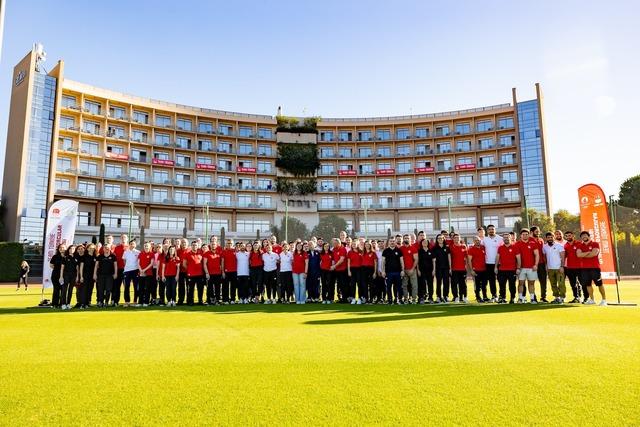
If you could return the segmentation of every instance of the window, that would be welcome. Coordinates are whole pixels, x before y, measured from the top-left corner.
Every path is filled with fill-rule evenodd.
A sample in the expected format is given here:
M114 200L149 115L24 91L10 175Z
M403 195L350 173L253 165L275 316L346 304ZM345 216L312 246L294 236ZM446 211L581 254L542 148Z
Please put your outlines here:
M246 219L238 219L236 222L236 226L237 232L248 233L256 234L254 233L259 230L263 233L269 232L270 226L270 221L266 220Z
M229 142L218 141L218 152L229 153L231 153L232 152L231 145Z
M515 136L513 135L501 135L499 138L499 142L501 147L506 147L513 146L515 140Z
M349 181L341 180L339 182L339 187L340 191L351 192L353 191L353 181Z
M205 156L198 156L196 162L200 164L214 165L213 164L213 159L209 157Z
M493 155L490 155L486 156L481 156L479 159L479 163L481 167L487 167L494 166L495 164L495 159Z
M71 108L76 107L76 100L75 96L67 95L63 95L62 98L62 106L66 108Z
M345 209L352 209L353 207L353 197L348 197L344 196L346 197L340 197L340 208Z
M192 185L191 182L191 177L189 173L176 172L175 177L178 184L183 185Z
M451 159L445 159L443 160L438 160L437 163L437 169L440 171L448 171L452 169Z
M81 151L84 153L94 155L98 155L99 147L98 149L99 146L97 142L87 141L83 140L81 143Z
M348 158L352 157L352 149L350 148L339 148L339 157L344 157Z
M207 139L199 139L198 142L198 150L203 151L213 151L213 144L211 140Z
M369 147L358 148L358 156L361 158L367 158L372 157L372 149Z
M333 139L333 132L331 131L322 131L324 132L320 132L320 140L323 141L332 141Z
M502 117L498 119L498 128L500 129L504 129L511 128L514 126L513 117Z
M498 226L499 218L497 215L485 215L483 218L483 226L493 225L496 227Z
M398 180L398 189L401 190L410 190L411 188L412 182L411 178L402 178Z
M333 148L323 147L320 150L320 157L323 158L330 158L334 156L334 153Z
M143 187L139 187L131 186L128 193L130 199L137 200L143 199L145 194L145 190Z
M57 162L57 170L59 171L63 171L63 172L68 170L71 169L71 159L63 157L58 157Z
M503 192L503 197L508 201L519 201L519 190L516 188L512 188L508 189L504 189Z
M339 141L345 142L346 141L352 141L352 132L348 131L340 131L339 134Z
M92 216L91 212L85 211L78 211L77 217L78 225L81 226L90 226L91 224L91 216Z
M177 129L189 131L193 130L192 129L192 122L190 119L178 118L176 123L177 125Z
M373 174L373 165L370 163L359 164L359 173L362 174ZM351 170L351 165L349 165L349 166Z
M238 153L241 154L248 155L253 154L252 148L253 148L251 144L241 143L240 145L239 143Z
M454 201L453 196L451 193L439 193L438 198L439 196L439 205L442 206L448 206L449 202L449 201L453 204Z
M334 182L330 180L325 180L321 181L321 190L324 191L333 191L334 189Z
M56 191L61 190L67 190L67 192L70 188L70 180L68 179L57 178L55 181L55 187Z
M212 134L214 129L213 126L214 125L210 122L199 122L198 125L198 132L201 133Z
M399 203L400 207L409 207L412 205L413 201L413 197L410 195L400 195L399 198Z
M134 167L130 167L129 170L129 176L133 178L137 181L145 181L146 177L146 173L145 169Z
M150 229L161 230L181 230L185 228L186 222L185 218L181 217L171 216L162 216L154 215L150 217Z
M390 130L386 129L378 129L380 130L376 130L376 139L384 141L385 140L390 140L391 136L390 135Z
M383 191L390 191L392 188L392 183L391 179L379 179L378 182L378 188Z
M85 109L88 113L96 115L100 115L101 113L101 104L97 102L89 101L85 101Z
M481 121L478 121L476 125L477 132L481 132L490 131L493 129L493 125L491 121L489 120L485 120Z
M416 230L420 231L431 232L434 230L434 223L432 219L399 219L400 232L404 233L408 233L413 232Z
M480 181L481 185L494 185L496 182L496 174L493 172L489 172L487 173L481 173L480 177Z
M217 179L217 185L223 188L232 186L231 185L231 179L230 177L222 176L218 176Z
M421 127L415 129L415 134L416 138L425 138L429 136L429 129L427 128Z
M332 164L322 164L321 167L321 174L325 175L329 175L334 174L334 168Z
M365 222L363 221L361 226L362 230L367 230L368 232L381 233L387 233L387 230L393 229L392 220L369 220Z
M451 152L451 144L447 142L445 143L439 143L437 144L437 148L439 153L447 153Z
M505 216L504 219L504 224L505 228L512 229L515 227L516 222L521 220L521 217L517 215L511 215L509 216Z
M196 204L201 205L209 204L211 201L211 194L206 192L197 192L196 195Z
M174 198L177 203L185 204L189 204L190 193L188 191L180 190L176 190L174 193Z
M168 182L169 180L169 175L168 171L164 170L154 170L153 173L153 182L163 184Z
M80 163L80 172L87 175L96 176L98 175L97 164L94 162L87 161L81 160Z
M417 180L417 185L419 189L427 189L431 188L432 184L432 178L430 177L419 177Z
M457 160L457 164L460 165L468 165L473 164L473 160L475 160L471 157L459 157Z
M494 203L497 199L497 191L495 190L483 190L481 194L482 196L482 203Z
M191 139L183 136L178 136L176 139L176 145L178 148L191 149Z
M258 205L261 207L269 207L269 209L272 205L271 206L272 201L272 197L270 196L259 195L257 198Z
M432 194L419 194L418 197L418 203L422 206L428 207L433 205L433 198Z
M216 197L216 204L217 204L221 206L231 206L232 200L232 198L230 194L223 193L219 193Z
M230 160L224 159L218 159L218 164L217 168L220 170L225 171L231 171L232 169L232 163Z
M155 137L156 145L167 146L171 145L170 144L170 137L168 134L156 133Z
M363 208L369 208L373 203L373 197L371 196L363 196L365 197L360 197L360 206Z
M253 184L253 183L252 179L248 178L239 178L238 181L238 188L243 189L251 189Z
M139 130L132 130L132 139L133 141L146 143L147 141L147 133L143 131Z
M258 171L262 173L271 173L272 169L272 163L270 162L262 161L258 161Z
M406 173L411 172L411 162L399 162L397 163L398 173Z
M113 138L124 139L125 137L125 132L123 127L109 125L107 133L107 136Z
M387 196L379 196L379 203L381 207L386 208L391 207L391 206L393 203L393 197Z
M504 153L502 154L501 155L501 164L504 165L510 165L515 164L515 153Z
M452 187L453 181L452 177L450 176L440 176L442 177L438 177L438 183L440 188L448 188Z
M156 115L156 125L160 127L171 127L171 118L168 116Z
M372 139L371 135L371 131L359 131L358 134L358 140L361 141L371 141Z
M259 138L268 139L272 139L272 130L267 128L259 128L258 132L258 136Z
M474 201L474 196L475 198L474 192L465 191L459 193L459 199L462 204L472 204Z
M456 124L456 134L460 135L462 134L466 134L470 133L470 124L468 123L459 123L461 124Z
M58 148L64 150L71 150L73 147L73 141L71 138L67 137L60 137L58 141Z
M451 226L456 231L475 231L477 227L476 226L476 218L472 216L468 217L464 217L452 218L450 225L447 217L441 217L441 228L449 230Z
M75 127L75 121L73 117L64 116L60 116L60 128L65 129L71 129Z
M460 176L459 177L459 182L460 186L467 187L473 186L473 175L462 175Z
M191 167L191 160L190 156L182 155L177 153L176 158L176 165L183 167Z
M378 157L390 157L391 155L391 147L387 146L377 147L377 153Z
M196 180L197 186L204 187L211 186L212 184L212 176L207 174L199 174L196 176Z
M104 187L104 193L105 197L110 198L112 198L119 197L121 193L121 186L118 184L105 184Z
M219 124L218 129L220 134L223 135L229 136L233 134L233 128L231 125L225 124Z
M100 134L100 124L96 122L90 121L86 121L85 119L83 126L83 130L88 133L96 135Z
M169 160L169 153L165 152L160 152L156 151L154 154L154 158L156 159L163 160Z
M263 156L272 156L273 154L272 148L270 145L260 144L258 146L258 155Z
M218 233L224 227L228 232L228 220L224 219L219 219L209 218L208 225L208 229L214 234ZM206 221L202 218L195 218L194 222L194 226L195 230L200 231L204 231L206 227L205 228Z
M322 197L320 203L320 207L323 208L333 208L335 203L335 201L334 197Z
M351 164L339 164L338 167L339 170L342 171L353 170L353 165Z
M79 181L78 184L78 191L79 191L83 194L91 197L95 196L96 190L96 183L92 182L83 181Z
M410 137L409 133L409 129L403 128L401 128L396 130L396 139L400 140L405 139L409 139Z
M397 148L397 155L402 156L410 155L411 153L410 146L405 144L401 145L398 145Z
M359 191L371 191L373 186L373 182L370 180L362 180L360 181L359 182Z
M258 181L258 188L260 189L267 190L271 190L272 188L272 181L271 179L259 178Z
M465 151L470 151L471 149L471 142L469 141L457 141L456 145L457 147L457 151L461 152Z
M517 172L518 171L512 170L508 171L502 171L502 182L505 183L517 183L518 179Z
M480 149L484 150L485 149L489 149L494 148L493 141L493 139L491 138L483 138L478 140L478 144Z
M101 221L106 227L111 228L128 228L130 225L132 229L139 228L139 216L131 216L130 218L128 214L110 213L105 213L103 212L101 216Z
M121 107L114 106L110 106L109 109L109 114L111 118L117 119L119 120L126 119L126 112L125 108Z
M152 196L153 202L162 203L168 200L168 190L166 189L153 189L152 194Z
M447 136L450 134L450 130L448 125L440 125L435 127L435 133L437 137L442 136Z
M149 124L149 114L145 112L139 111L134 111L133 114L133 121L138 123L145 124Z

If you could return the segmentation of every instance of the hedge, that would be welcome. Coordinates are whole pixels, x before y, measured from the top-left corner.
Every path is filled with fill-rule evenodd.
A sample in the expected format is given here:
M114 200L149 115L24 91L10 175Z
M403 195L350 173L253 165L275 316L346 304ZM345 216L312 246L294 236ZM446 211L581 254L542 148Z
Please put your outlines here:
M0 242L0 260L3 260L0 263L0 282L17 282L20 271L20 264L24 258L24 251L22 243L12 242Z

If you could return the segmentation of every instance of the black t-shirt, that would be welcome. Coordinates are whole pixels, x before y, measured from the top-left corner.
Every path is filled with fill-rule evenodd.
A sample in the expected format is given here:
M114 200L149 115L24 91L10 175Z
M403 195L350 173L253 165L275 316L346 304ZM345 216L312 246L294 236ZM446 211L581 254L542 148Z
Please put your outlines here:
M98 264L97 275L107 276L115 274L114 266L114 262L116 262L116 256L112 253L107 256L103 254L99 255L96 260L97 264Z
M83 262L83 268L82 273L84 281L88 281L92 280L96 259L95 255L91 255L86 253L81 259L82 264Z
M75 255L69 255L65 256L63 261L64 267L64 277L74 277L77 275L79 263L78 259Z
M431 250L425 250L421 247L418 252L418 267L422 273L431 273L433 270L433 263L432 261L434 257Z
M62 264L63 264L63 257L59 252L55 254L51 258L50 262L53 266L52 272L52 276L56 276L59 277Z
M401 272L402 270L401 259L402 261L402 253L398 247L392 248L388 247L382 252L382 256L385 261L385 272Z
M450 268L448 256L450 255L450 248L446 245L442 247L436 244L436 245L431 251L433 256L436 260L436 267L439 268L446 268L446 269Z

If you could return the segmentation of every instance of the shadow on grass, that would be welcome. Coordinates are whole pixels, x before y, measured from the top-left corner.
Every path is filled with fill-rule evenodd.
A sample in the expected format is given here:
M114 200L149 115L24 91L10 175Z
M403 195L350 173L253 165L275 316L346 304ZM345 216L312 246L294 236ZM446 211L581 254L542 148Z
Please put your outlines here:
M532 304L470 304L408 305L361 305L339 304L326 305L318 304L307 304L303 305L287 304L266 305L261 304L208 306L195 305L191 306L185 305L174 307L151 306L146 308L126 307L122 306L105 308L74 309L64 312L58 309L33 307L25 308L14 307L0 308L0 315L31 314L63 314L72 315L76 313L105 313L114 312L133 315L147 312L162 313L182 312L209 313L217 315L267 313L267 314L298 313L304 316L314 316L341 313L347 315L340 318L307 320L303 323L310 325L337 325L411 320L443 317L494 314L547 310L566 309L575 308L568 305Z

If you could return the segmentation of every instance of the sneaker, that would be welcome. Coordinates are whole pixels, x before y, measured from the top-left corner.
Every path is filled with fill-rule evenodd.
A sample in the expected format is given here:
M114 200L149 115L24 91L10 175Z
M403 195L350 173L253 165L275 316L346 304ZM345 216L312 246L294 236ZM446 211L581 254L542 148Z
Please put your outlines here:
M541 303L549 303L549 301L544 297L543 296L540 300Z
M577 298L574 298L570 301L568 302L571 304L581 303L579 302L581 301Z
M357 305L361 305L362 303L362 299L358 298L356 303Z
M456 297L453 302L455 303L459 303L460 301L461 300L457 297Z
M350 304L354 305L356 304L356 300L354 299L349 298L350 302Z
M476 302L479 303L483 303L485 302L484 299L477 297L476 298Z
M594 305L596 304L594 300L590 298L589 299L588 298L584 304L587 305Z
M450 302L448 298L449 297L444 297L442 301L442 302L446 304Z
M467 298L465 297L463 297L462 302L466 304L469 302Z
M148 307L148 304L142 304L143 307Z
M496 303L499 301L499 298L495 297L492 297L489 302Z
M538 301L536 297L534 295L531 299L530 303L533 304L538 304Z
M265 300L263 304L268 305L266 304L271 304L270 300L266 299L268 300Z
M606 301L607 300L601 300L601 302L597 305L602 306L606 306L608 305Z
M520 296L518 300L519 303L521 304L525 304L527 302L525 297Z

